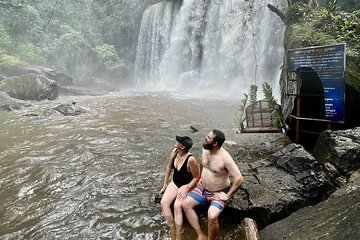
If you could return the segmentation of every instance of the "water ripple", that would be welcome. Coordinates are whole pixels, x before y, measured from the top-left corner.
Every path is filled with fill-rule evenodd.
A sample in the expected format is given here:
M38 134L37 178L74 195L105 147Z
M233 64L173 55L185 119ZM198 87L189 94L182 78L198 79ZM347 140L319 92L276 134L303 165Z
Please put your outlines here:
M191 135L194 140L194 154L199 157L204 134L214 126L232 126L232 116L237 106L232 107L219 103L222 109L216 109L216 102L211 102L212 108L208 108L208 103L195 100L190 102L185 99L175 99L155 94L118 95L91 97L77 97L61 98L54 102L35 102L27 112L43 112L45 108L55 106L62 101L76 101L78 105L88 109L89 113L73 117L67 117L59 115L40 115L36 117L26 117L23 112L16 112L1 116L0 121L0 210L0 239L155 239L164 239L167 233L167 227L161 215L160 206L154 202L154 195L160 188L169 152L175 143L175 135ZM186 226L184 239L193 239L194 235L191 228ZM188 128L192 125L197 125L204 133L194 134ZM231 116L227 122L223 116ZM232 236L229 232L225 236Z

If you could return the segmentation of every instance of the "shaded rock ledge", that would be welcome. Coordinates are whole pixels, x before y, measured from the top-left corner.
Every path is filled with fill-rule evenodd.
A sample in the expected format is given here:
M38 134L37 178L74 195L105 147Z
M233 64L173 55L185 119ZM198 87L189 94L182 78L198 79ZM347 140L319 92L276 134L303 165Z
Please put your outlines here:
M244 184L231 201L226 211L224 211L224 218L241 221L245 216L254 219L261 229L274 222L284 218L299 209L303 207L317 203L327 198L336 189L327 179L319 163L300 145L294 144L290 144L283 149L273 154L268 158L250 163L241 162L241 159L236 159L238 165L241 170L245 180Z
M360 233L360 181L359 172L357 172L355 181L341 188L331 195L327 200L316 205L304 208L292 214L288 217L282 220L268 226L260 232L261 240L276 240L280 239L293 240L305 240L309 239L314 240L320 239L325 240L341 240L339 239L355 240L359 239Z

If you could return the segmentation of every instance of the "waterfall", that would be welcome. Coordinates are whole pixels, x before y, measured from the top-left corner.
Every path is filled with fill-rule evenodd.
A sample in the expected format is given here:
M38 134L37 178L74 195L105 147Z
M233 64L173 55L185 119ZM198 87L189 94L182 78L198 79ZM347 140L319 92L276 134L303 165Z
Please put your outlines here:
M165 1L149 7L144 13L139 36L135 71L137 86L145 89L179 91L183 94L202 96L216 95L222 97L242 98L252 84L256 84L260 87L264 81L271 85L276 96L280 96L279 79L284 56L283 40L285 25L278 16L267 8L267 0L183 0L182 5L178 6L171 2ZM272 0L271 4L285 10L288 1L282 0Z

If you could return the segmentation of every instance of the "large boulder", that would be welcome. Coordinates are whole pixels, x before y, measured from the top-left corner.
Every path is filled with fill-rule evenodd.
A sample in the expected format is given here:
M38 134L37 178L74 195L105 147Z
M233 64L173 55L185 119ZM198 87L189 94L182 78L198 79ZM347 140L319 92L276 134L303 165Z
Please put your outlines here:
M320 136L314 149L313 155L317 160L321 164L325 166L328 162L337 168L341 175L348 175L354 171L360 169L360 127L351 129L335 131L328 130L323 132Z
M289 144L288 146L265 159L250 163L238 163L245 180L244 184L234 197L229 205L235 215L252 218L257 222L260 228L272 223L289 215L293 212L305 206L317 203L327 198L335 189L333 185L327 181L326 177L321 168L321 166L301 145L293 144Z
M358 177L354 182L338 190L325 201L313 206L306 207L292 214L288 217L282 220L268 226L260 232L261 240L279 240L277 239L295 240L302 239L321 240L359 239L360 233L360 178Z
M59 87L58 83L56 81L48 79L48 78L42 75L39 75L32 73L29 74L7 78L2 81L1 90L7 93L11 97L23 100L41 100L45 99L52 100L56 99L58 97Z
M9 77L14 76L18 76L27 74L32 73L39 75L43 75L50 79L55 80L59 85L64 86L72 86L73 84L73 79L69 76L64 73L55 71L55 70L48 68L40 66L25 64L19 64L8 67L5 71L5 75Z
M30 106L29 105L22 102L21 101L10 97L7 93L0 91L0 111L7 111L18 110L25 106L26 107Z

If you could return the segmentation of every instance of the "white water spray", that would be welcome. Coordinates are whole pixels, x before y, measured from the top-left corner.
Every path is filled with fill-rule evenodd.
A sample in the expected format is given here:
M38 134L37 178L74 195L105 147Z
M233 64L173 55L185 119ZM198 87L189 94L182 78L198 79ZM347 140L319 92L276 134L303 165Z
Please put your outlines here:
M144 12L139 39L136 63L136 81L139 87L149 90L164 90L175 91L190 95L201 96L219 96L235 98L242 98L244 93L248 91L251 84L256 84L260 86L264 81L271 85L276 96L280 96L279 80L284 54L283 41L285 25L278 16L267 8L267 2L262 0L220 0L216 1L200 0L184 0L180 8L171 2L162 2L152 6ZM272 0L272 4L283 10L286 6L286 0Z

